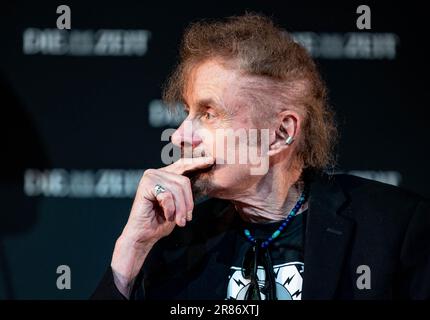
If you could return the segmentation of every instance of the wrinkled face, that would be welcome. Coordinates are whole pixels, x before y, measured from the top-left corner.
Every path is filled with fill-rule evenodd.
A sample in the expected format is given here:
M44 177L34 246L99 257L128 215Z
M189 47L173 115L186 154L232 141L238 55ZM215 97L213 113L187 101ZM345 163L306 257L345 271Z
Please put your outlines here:
M181 147L184 157L213 156L216 164L209 169L190 174L194 190L198 194L205 194L226 199L232 199L243 194L267 172L267 162L261 158L269 139L270 132L267 128L262 132L252 119L258 118L254 113L256 109L251 107L252 101L245 97L241 89L244 79L237 71L225 67L212 59L194 67L189 76L187 89L184 94L185 106L188 116L172 136L172 142L176 145Z

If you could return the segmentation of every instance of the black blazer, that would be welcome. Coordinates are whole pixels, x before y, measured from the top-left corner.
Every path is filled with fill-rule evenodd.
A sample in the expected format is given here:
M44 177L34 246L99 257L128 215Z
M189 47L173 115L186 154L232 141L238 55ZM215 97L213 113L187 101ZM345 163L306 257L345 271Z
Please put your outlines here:
M418 195L393 186L349 175L323 175L315 175L310 182L310 194L305 236L304 257L305 268L302 292L302 299L430 299L430 208L428 200ZM193 221L184 228L175 228L171 235L159 241L149 254L133 291L132 299L225 299L226 290L210 290L212 282L224 279L227 287L227 278L217 277L216 274L227 275L230 267L228 256L232 247L230 243L232 234L228 232L238 217L229 201L210 199L195 206ZM113 283L110 267L91 298L98 299L124 299ZM358 289L357 284L357 268L363 264L370 268L370 289Z

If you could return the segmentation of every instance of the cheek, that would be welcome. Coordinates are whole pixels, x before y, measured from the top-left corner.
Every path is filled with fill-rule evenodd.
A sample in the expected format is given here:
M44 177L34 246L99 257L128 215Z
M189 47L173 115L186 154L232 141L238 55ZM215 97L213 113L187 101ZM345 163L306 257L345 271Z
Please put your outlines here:
M224 121L221 126L215 126L209 129L207 128L201 130L202 143L203 149L218 159L223 159L225 163L233 164L236 163L245 164L246 160L245 159L248 153L248 146L258 144L254 141L253 143L250 139L256 140L256 134L250 134L250 129L256 132L256 128L253 128L251 120L247 117L243 116L230 121Z
M212 150L215 143L215 130L204 128L199 128L194 134L198 136L198 137L201 142L197 149L205 151L207 153L213 154Z
M208 150L212 150L212 154L215 158L219 160L223 160L220 164L239 164L243 165L249 163L248 159L251 151L258 148L258 146L255 142L250 144L252 136L245 129L241 129L241 132L231 130L217 131L217 134L214 140L211 141L211 146L207 145Z
M227 164L221 165L216 167L216 168L213 172L212 177L213 181L218 185L227 188L231 188L241 183L246 180L249 175L249 168L244 165Z
M246 143L244 144L239 143L239 139L235 139L222 134L218 134L212 142L210 149L212 152L212 154L216 159L219 164L234 164L238 163L238 154L243 153L242 149L246 152Z

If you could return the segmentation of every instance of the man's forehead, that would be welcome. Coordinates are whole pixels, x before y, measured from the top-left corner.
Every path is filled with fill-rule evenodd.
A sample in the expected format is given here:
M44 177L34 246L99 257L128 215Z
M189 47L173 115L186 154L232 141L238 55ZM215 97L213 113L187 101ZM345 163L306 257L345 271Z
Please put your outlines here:
M211 101L214 103L220 104L235 97L239 89L240 75L236 70L228 68L215 60L210 60L199 64L191 70L188 76L186 90L184 90L184 99L186 104L190 105L202 102L203 101Z

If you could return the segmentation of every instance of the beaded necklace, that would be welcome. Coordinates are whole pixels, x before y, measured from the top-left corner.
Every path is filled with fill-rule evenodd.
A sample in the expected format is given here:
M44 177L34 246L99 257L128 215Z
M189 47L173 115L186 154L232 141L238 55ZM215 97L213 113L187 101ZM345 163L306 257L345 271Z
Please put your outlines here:
M297 202L283 222L273 233L269 238L264 241L261 242L261 248L265 249L266 248L267 248L272 241L278 237L285 228L289 222L297 213L305 202L308 196L308 191L306 187L305 187L299 198ZM257 240L255 238L251 233L249 229L244 229L244 233L247 239L254 244L257 244Z

